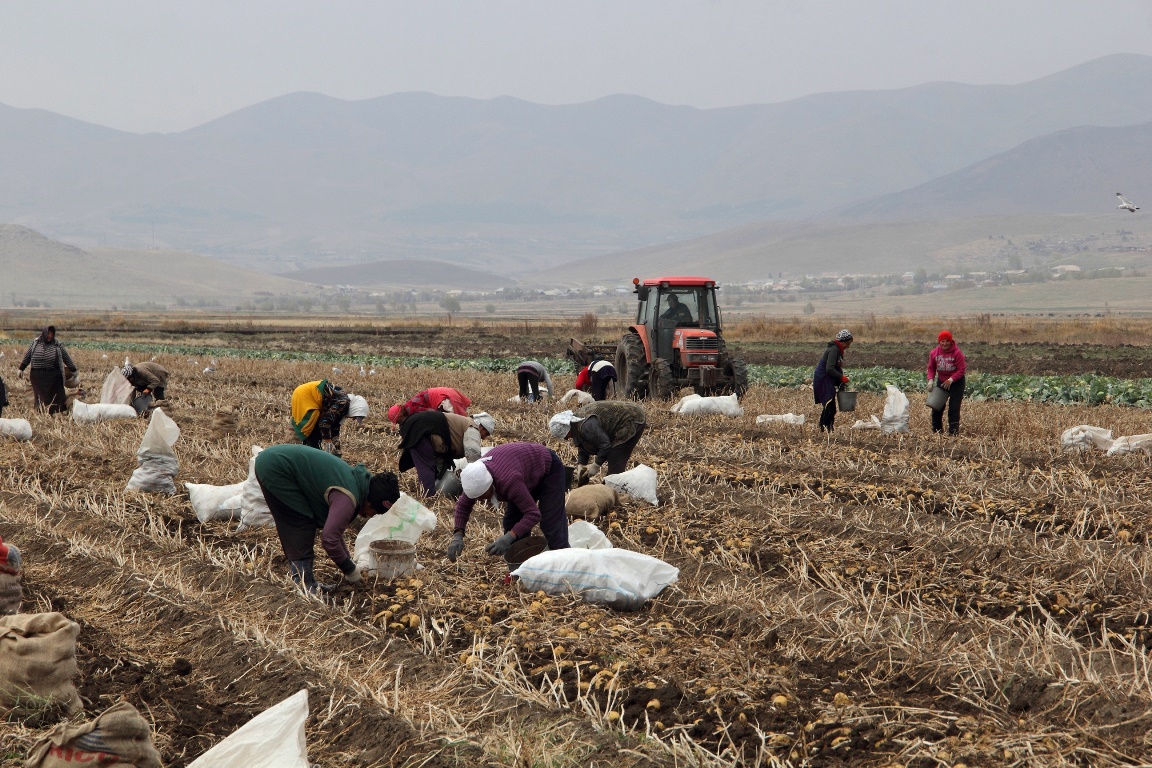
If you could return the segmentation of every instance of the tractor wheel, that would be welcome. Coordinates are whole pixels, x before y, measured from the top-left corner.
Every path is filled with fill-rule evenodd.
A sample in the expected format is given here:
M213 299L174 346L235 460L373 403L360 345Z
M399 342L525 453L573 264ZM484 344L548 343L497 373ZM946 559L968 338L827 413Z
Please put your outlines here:
M640 399L644 397L648 388L648 366L642 340L638 334L630 333L623 337L617 349L615 365L619 381L623 390L623 397L629 399Z
M665 359L657 359L652 361L649 374L649 392L651 396L662 399L669 399L677 389L673 379L670 362Z
M743 397L749 389L749 374L747 365L742 358L734 357L729 360L724 369L725 376L729 378L730 383L728 387L729 391L736 393L738 397Z

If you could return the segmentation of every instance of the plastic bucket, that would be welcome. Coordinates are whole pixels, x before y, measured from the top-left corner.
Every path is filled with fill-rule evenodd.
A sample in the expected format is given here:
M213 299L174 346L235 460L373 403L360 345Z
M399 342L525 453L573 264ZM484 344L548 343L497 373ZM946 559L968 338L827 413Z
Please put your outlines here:
M850 412L855 410L856 406L858 391L839 390L836 394L838 410L844 412Z
M416 561L416 545L406 541L387 539L374 541L369 544L369 549L374 561L374 571L378 578L389 580L399 577L411 575L415 571Z
M939 411L943 410L947 402L949 391L936 384L927 396L926 403L929 408L934 411Z
M514 543L504 556L510 572L516 570L526 560L547 550L547 541L545 537L535 535L521 539Z

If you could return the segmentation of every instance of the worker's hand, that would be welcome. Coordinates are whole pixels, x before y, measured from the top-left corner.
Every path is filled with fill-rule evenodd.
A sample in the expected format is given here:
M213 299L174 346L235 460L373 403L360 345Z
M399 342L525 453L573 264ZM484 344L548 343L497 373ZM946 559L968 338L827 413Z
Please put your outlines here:
M575 467L574 477L577 487L580 487L586 484L588 479L588 467L583 464L579 464Z
M842 383L843 385L847 385L850 381L849 377L845 375L842 379Z
M517 536L512 532L508 532L486 546L485 551L490 555L504 555L508 552L512 545L517 540Z
M455 532L447 549L447 556L450 562L455 562L463 551L464 547L464 536L462 532Z
M335 451L334 444L332 440L322 440L320 446L323 451L329 454L333 454L334 456Z
M598 476L601 470L601 464L593 462L586 466L587 472L587 478L589 481Z
M28 378L29 374L27 373L27 369L21 369L19 370L18 371L18 378Z
M930 379L927 382L926 387L926 391L931 392L934 388L934 381Z
M953 379L950 377L940 384L944 389L948 390L953 382Z
M363 576L359 567L354 567L352 571L349 573L344 574L344 579L350 584L358 586L363 584L364 582Z

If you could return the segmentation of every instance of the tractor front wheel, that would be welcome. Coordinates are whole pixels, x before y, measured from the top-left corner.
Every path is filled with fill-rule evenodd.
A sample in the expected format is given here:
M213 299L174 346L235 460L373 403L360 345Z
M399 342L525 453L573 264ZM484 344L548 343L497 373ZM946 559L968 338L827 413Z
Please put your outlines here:
M642 399L648 391L648 379L649 369L642 340L638 334L630 333L624 336L617 349L615 363L618 379L623 389L623 397L631 399Z
M655 359L651 363L649 375L649 392L651 396L665 400L671 398L676 388L673 379L670 362L665 359Z

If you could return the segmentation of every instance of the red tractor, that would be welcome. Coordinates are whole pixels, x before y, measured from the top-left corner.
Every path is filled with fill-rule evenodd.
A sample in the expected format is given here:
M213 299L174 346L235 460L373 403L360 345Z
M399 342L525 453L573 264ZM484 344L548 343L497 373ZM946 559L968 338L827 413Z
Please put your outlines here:
M722 338L721 319L716 300L717 283L705 277L675 276L640 281L639 277L633 280L639 304L636 319L616 349L615 366L623 396L640 398L649 396L667 399L684 386L690 386L701 395L737 393L740 397L747 391L749 383L747 366L742 358L732 355Z

